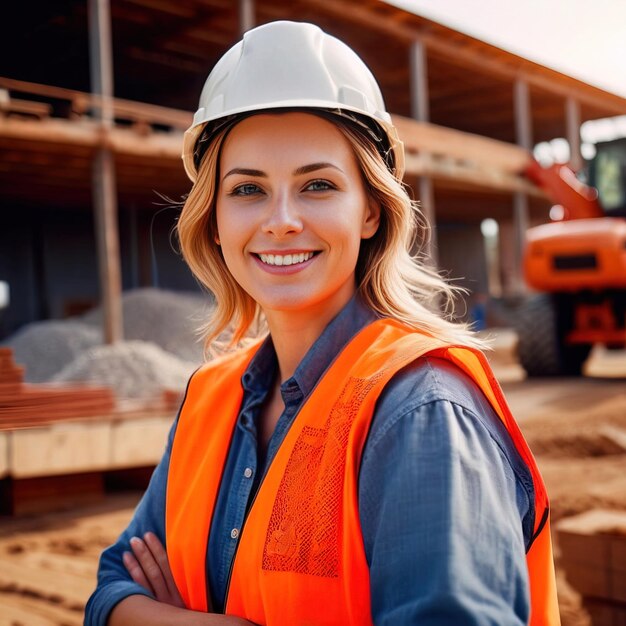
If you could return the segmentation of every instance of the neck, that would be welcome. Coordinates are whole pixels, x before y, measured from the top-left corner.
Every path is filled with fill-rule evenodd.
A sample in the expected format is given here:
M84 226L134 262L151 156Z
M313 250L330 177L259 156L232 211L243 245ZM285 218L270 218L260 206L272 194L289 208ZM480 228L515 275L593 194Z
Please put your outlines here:
M327 303L323 303L319 308L313 307L307 310L306 314L295 314L289 311L265 311L268 326L276 353L279 367L280 382L283 382L292 376L305 355L322 333L328 324L348 302L352 294L350 294L335 307L329 308Z

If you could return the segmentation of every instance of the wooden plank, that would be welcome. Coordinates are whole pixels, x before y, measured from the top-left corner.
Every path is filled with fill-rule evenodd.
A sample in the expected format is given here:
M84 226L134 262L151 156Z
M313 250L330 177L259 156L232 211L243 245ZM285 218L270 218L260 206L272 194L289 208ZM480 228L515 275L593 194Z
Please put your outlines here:
M4 102L0 108L0 112L7 116L16 114L29 116L39 118L39 119L49 117L53 108L49 104L36 101L10 98L8 102Z
M558 534L562 565L571 584L584 596L617 601L626 603L626 566L624 558L626 554L626 511L594 510L580 515L562 520L558 523L556 529Z
M10 466L9 459L9 434L5 432L0 431L0 479L6 477L9 473Z
M109 468L138 467L155 465L160 461L166 446L168 433L172 425L172 419L168 417L148 419L126 420L112 425L111 432L111 450Z
M111 446L111 425L108 423L57 424L46 427L11 432L11 447L10 474L16 478L54 475L102 470L108 468Z
M0 117L0 136L12 139L23 139L36 142L41 141L54 144L71 144L94 148L101 143L101 134L96 124L88 121L71 121L53 118L37 121Z

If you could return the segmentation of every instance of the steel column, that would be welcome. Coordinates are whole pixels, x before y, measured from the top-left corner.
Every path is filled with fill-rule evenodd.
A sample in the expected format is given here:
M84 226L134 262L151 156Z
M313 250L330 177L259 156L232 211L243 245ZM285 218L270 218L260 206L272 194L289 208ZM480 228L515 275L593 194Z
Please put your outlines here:
M581 152L581 139L580 132L581 120L580 105L578 101L571 97L568 97L565 102L566 132L570 150L570 156L569 165L575 171L579 171L583 166L583 158Z
M523 275L523 263L526 233L529 225L529 203L527 194L520 192L515 192L513 199L514 223L514 259L515 265L512 289L514 293L521 294L526 293L526 287ZM516 140L517 144L531 152L533 147L532 128L532 119L529 86L525 81L519 79L514 82L514 105Z
M105 343L113 343L123 339L123 327L121 297L121 268L117 211L117 195L114 156L104 140L113 124L113 72L111 34L111 24L109 0L89 0L89 31L91 86L93 94L101 96L101 104L93 111L101 126L103 141L103 145L96 150L92 166L94 211L103 317L103 334Z
M429 122L429 100L427 62L427 49L421 41L415 41L411 44L410 53L410 83L411 111L412 117L418 121ZM433 183L432 178L428 176L419 176L418 181L418 194L421 210L430 228L430 238L424 252L434 267L438 267L438 258L436 228L436 220Z
M243 36L243 34L255 26L255 4L254 0L239 0L239 8L238 6L240 36Z

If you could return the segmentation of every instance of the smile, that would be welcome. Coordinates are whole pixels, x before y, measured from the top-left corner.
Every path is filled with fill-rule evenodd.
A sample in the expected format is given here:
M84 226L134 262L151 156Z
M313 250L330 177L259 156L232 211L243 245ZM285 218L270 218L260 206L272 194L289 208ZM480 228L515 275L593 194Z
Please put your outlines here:
M315 252L305 252L301 253L296 253L283 255L273 254L265 254L261 253L256 255L264 264L275 266L288 266L300 264L306 262L314 256Z

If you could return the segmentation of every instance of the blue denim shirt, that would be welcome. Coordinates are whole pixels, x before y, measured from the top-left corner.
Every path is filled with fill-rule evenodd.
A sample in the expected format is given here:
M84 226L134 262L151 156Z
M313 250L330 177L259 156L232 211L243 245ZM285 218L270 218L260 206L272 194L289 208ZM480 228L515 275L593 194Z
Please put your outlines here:
M375 624L440 626L477 625L525 625L529 617L529 592L525 553L531 541L534 518L532 478L501 422L475 384L456 367L438 358L421 358L394 376L379 399L363 454L359 478L359 512L370 575L372 615ZM376 316L355 297L327 327L300 363L293 376L280 386L285 407L269 443L266 459L259 457L255 422L276 372L277 360L270 337L264 342L242 377L244 395L218 496L207 549L207 582L215 611L223 611L228 581L238 537L262 477L302 405L343 346ZM131 594L150 595L130 579L122 563L122 552L129 549L129 539L151 530L165 543L165 495L174 424L165 453L126 531L101 555L97 588L86 606L85 625L104 626L114 605Z

